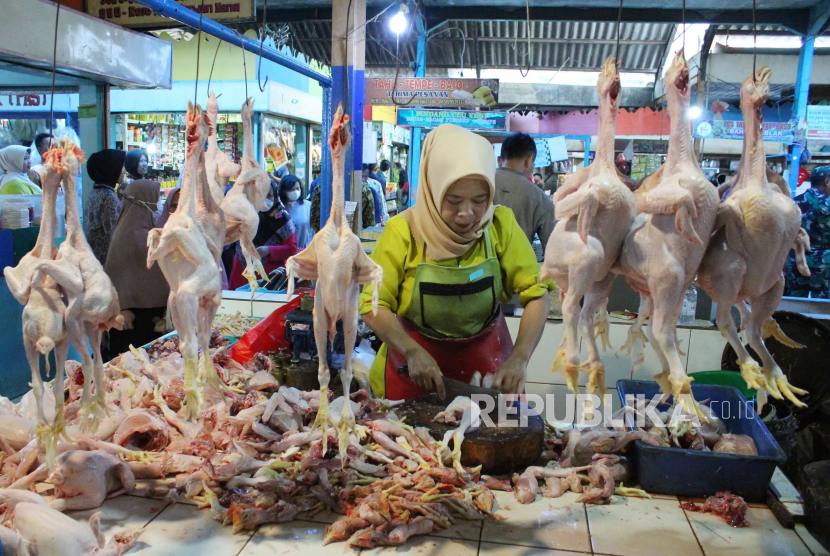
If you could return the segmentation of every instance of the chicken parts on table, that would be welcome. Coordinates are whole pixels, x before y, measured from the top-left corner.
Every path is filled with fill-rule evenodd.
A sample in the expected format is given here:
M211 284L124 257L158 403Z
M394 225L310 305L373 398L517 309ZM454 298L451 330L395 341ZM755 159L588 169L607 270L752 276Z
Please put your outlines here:
M784 287L783 267L789 250L794 248L799 272L806 276L810 275L804 252L809 249L809 237L801 227L801 213L796 203L767 181L765 154L763 145L761 108L769 97L770 68L763 66L743 82L741 89L741 104L744 120L744 145L737 179L733 188L718 210L718 225L722 226L713 237L698 270L698 282L717 305L717 325L737 354L741 372L749 387L758 389L760 405L766 398L765 391L779 400L784 396L800 407L805 406L796 396L808 392L791 386L765 346L764 337L773 334L777 326L771 316L780 302ZM730 308L745 301L750 303L746 333L750 345L760 357L763 367L759 366L740 341Z
M177 330L184 367L185 402L188 418L192 420L198 416L204 398L202 391L205 385L221 393L223 386L210 357L209 345L212 322L221 300L221 282L215 256L198 220L198 206L204 213L212 200L207 185L199 176L204 176L203 149L210 129L200 107L189 104L187 115L187 130L188 150L179 202L179 209L171 215L162 230L152 229L148 235L148 268L157 262L171 287L167 306ZM220 249L224 239L224 225L219 243ZM199 361L198 347L203 352Z
M642 352L642 321L650 314L648 337L661 363L662 372L655 377L665 397L672 394L683 403L691 400L690 380L679 357L676 341L676 325L685 291L693 281L715 223L719 201L717 191L701 171L693 149L689 128L689 70L682 50L677 53L665 79L671 129L666 163L662 166L659 181L646 192L638 196L640 214L636 218L625 240L615 271L619 270L641 297L641 306L637 321L630 329L627 345L635 353Z
M208 146L205 155L205 161L206 173L212 194L216 203L222 203L225 190L231 178L237 177L240 172L240 165L235 163L219 148L217 130L214 128L208 139ZM212 126L218 126L219 108L217 98L211 90L206 107L206 111Z
M61 164L61 173L66 205L67 239L60 245L56 260L40 260L35 267L48 275L60 285L68 301L65 316L65 323L70 341L81 356L84 379L81 409L82 429L94 432L106 414L103 360L101 356L101 341L103 333L111 328L122 329L125 319L120 313L118 295L109 278L88 244L81 225L77 199L76 180L85 154L70 140L65 140L62 145ZM90 346L94 359L89 354Z
M101 513L97 512L89 518L89 527L47 506L40 504L25 502L16 505L9 527L0 526L0 539L7 554L15 554L19 556L119 556L131 548L143 530L132 532L115 534L108 543L100 530Z
M38 423L37 432L41 446L45 449L49 466L53 464L58 435L65 435L65 422L63 401L64 379L64 366L67 356L69 343L64 319L66 310L61 289L53 278L36 271L36 264L41 260L53 260L58 251L54 248L56 217L56 200L63 170L62 156L64 150L54 142L44 158L43 185L43 218L34 249L23 256L16 267L5 267L4 273L8 287L17 301L24 305L22 316L22 327L24 346L32 375L32 390L36 402ZM43 407L43 396L44 388L40 371L40 354L44 355L47 375L49 371L49 352L55 350L56 376L53 386L55 405L54 416L51 427Z
M614 136L620 96L620 78L615 58L609 56L598 79L599 113L598 144L595 160L586 171L575 174L554 194L555 214L558 221L547 244L541 278L552 278L562 291L562 310L565 327L564 348L559 348L553 366L553 372L563 371L571 392L577 392L579 370L587 372L589 376L588 390L592 394L598 387L601 394L605 393L604 365L599 356L594 335L594 319L599 309L603 308L600 332L604 345L607 341L607 314L604 309L614 278L610 271L617 259L636 212L636 198L618 176L614 161ZM588 360L579 366L578 328L588 348ZM580 314L580 303L584 295L585 301Z
M241 111L244 133L243 170L228 193L221 202L221 208L225 215L226 223L225 245L240 241L241 249L246 260L246 267L243 273L250 283L252 297L257 288L255 273L259 273L261 277L267 279L267 274L260 261L260 256L253 241L259 226L259 212L265 208L265 200L270 189L270 177L256 161L251 128L251 120L253 112L253 98L243 104Z
M340 372L344 395L348 399L352 377L352 353L357 333L359 285L374 284L374 293L372 303L373 311L377 312L378 290L383 274L382 268L370 259L364 252L359 239L351 230L346 218L344 192L344 159L350 138L348 128L349 116L344 114L341 104L335 113L329 139L332 155L333 177L333 192L331 212L329 219L307 248L287 261L286 268L288 275L288 297L292 296L295 278L317 280L313 313L313 323L316 346L320 355L318 376L321 389L321 404L314 427L324 429L323 442L325 447L327 440L328 406L327 395L330 376L326 358L328 339L335 337L337 320L342 318L344 339L346 347L344 364ZM354 429L355 421L350 404L344 404L339 425L341 451L346 448L349 431Z
M56 498L49 504L53 508L61 511L70 510L86 510L100 507L106 499L115 497L135 489L135 477L129 466L122 460L103 451L70 450L61 454L57 459L55 468L48 478L48 482L54 485L56 490Z

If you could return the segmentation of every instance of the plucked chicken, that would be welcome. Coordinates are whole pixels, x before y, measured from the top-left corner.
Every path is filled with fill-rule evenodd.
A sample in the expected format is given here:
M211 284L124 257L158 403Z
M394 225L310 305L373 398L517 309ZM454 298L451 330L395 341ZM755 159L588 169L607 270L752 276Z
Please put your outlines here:
M738 177L728 197L720 204L717 217L720 228L712 238L698 271L698 282L717 305L717 325L737 354L742 376L749 387L759 389L759 404L765 400L764 390L779 400L784 396L798 406L804 405L796 396L808 393L791 385L764 345L763 337L772 334L776 324L771 318L779 303L784 289L783 267L789 250L794 248L799 272L806 276L810 275L804 252L809 249L809 237L801 227L801 213L795 202L767 180L765 154L763 146L761 108L769 97L770 68L763 66L743 82L741 89L741 104L744 120L744 142ZM745 331L750 345L760 357L763 367L759 366L740 341L730 308L745 301L751 305Z
M206 110L209 120L214 128L208 139L208 146L205 155L205 167L212 195L216 203L221 203L224 197L225 190L231 178L240 175L240 165L235 163L219 148L217 132L219 109L218 102L214 92L210 91L209 99L206 105Z
M125 319L120 313L118 295L109 278L87 242L81 224L77 199L76 180L85 154L71 140L65 140L62 145L61 162L61 172L66 205L67 237L58 250L56 260L40 260L35 267L54 279L62 289L68 301L65 316L65 323L70 341L81 356L84 380L80 412L82 416L81 428L95 432L101 419L108 415L105 403L104 368L101 353L102 334L111 328L122 329ZM94 359L90 358L89 351L91 346Z
M676 342L676 325L685 291L693 281L715 223L719 201L717 191L701 171L693 150L689 129L689 69L681 49L665 75L666 90L671 128L666 162L663 166L659 182L638 198L640 212L631 227L616 266L624 275L629 283L641 296L641 313L651 313L649 325L649 339L662 365L662 372L655 377L665 396L673 393L677 401L681 394L691 394L690 383L678 353ZM632 326L628 346L642 337L636 327Z
M620 78L615 58L609 56L598 79L599 114L598 144L594 163L584 172L573 175L554 196L557 223L547 244L542 278L553 278L563 294L562 308L565 331L564 348L560 348L553 365L553 372L563 371L571 392L576 392L580 369L589 374L588 390L592 393L598 388L601 394L605 394L604 365L599 355L594 334L594 316L604 307L614 279L611 268L616 261L636 212L636 198L618 176L614 161L614 136L620 96ZM579 366L578 327L588 348L588 360ZM603 343L607 343L607 318L600 322ZM580 304L584 295L585 301L580 314Z
M349 116L344 114L341 104L334 115L328 143L332 153L333 179L333 192L330 218L304 251L288 259L286 269L289 277L288 286L289 298L293 292L294 278L317 280L313 313L314 336L319 356L318 378L321 389L321 404L315 425L324 431L323 438L324 452L327 441L329 371L326 356L328 339L335 337L337 320L342 318L344 341L346 346L344 363L340 373L344 394L348 399L352 377L352 353L357 333L359 284L374 284L374 293L372 301L373 311L377 312L378 292L383 273L382 268L370 259L364 252L359 239L352 231L346 218L344 191L344 159L350 138L348 128ZM349 431L354 430L355 418L350 404L344 402L339 425L341 452L347 448Z
M58 251L54 248L56 217L56 201L62 173L62 148L54 142L44 158L42 214L42 222L34 248L22 257L17 266L4 268L5 279L12 294L24 307L22 317L22 329L25 349L32 375L32 390L36 403L38 425L36 429L40 445L45 451L49 466L53 465L58 435L65 434L65 422L63 400L64 378L64 365L67 357L69 341L64 321L66 308L60 288L53 278L35 271L35 264L41 260L53 260ZM50 426L43 405L44 388L40 372L40 354L44 355L48 375L49 365L48 353L55 350L56 376L53 386L55 405L54 417Z
M262 278L267 278L267 274L260 261L260 256L253 243L259 224L258 212L265 208L265 200L270 189L270 178L267 173L256 161L251 126L251 119L253 111L253 100L249 99L242 107L244 146L242 164L243 172L239 175L231 189L221 202L221 208L224 212L227 226L226 230L225 245L240 240L241 249L246 261L246 267L243 273L251 285L252 295L257 288L255 273L258 272Z
M211 361L209 349L211 323L221 299L221 280L214 256L197 220L197 204L210 197L210 193L198 179L199 173L204 174L203 152L209 128L201 108L189 103L187 118L188 153L183 177L178 210L172 214L162 230L154 229L148 235L148 269L157 261L171 288L168 300L168 308L179 336L179 346L184 362L185 403L188 419L195 420L202 406L204 384L222 393L222 384ZM201 363L198 357L198 347L202 350Z

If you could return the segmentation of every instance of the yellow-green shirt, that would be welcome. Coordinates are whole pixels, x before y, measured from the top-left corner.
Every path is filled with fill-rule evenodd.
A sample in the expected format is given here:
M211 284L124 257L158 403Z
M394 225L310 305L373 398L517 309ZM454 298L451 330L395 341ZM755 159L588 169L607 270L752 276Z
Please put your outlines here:
M495 209L492 225L489 230L492 247L501 265L503 290L501 296L503 303L517 293L522 306L533 299L541 297L548 291L552 291L554 286L551 280L540 281L540 268L533 250L526 236L518 224L511 209L501 206ZM408 222L399 215L389 219L372 253L372 259L383 267L383 280L379 293L379 305L405 318L410 305L417 267L422 261L424 245L418 245L413 239ZM438 262L426 257L426 263L452 267L468 267L483 262L486 257L486 246L484 240L478 240L463 257ZM370 371L370 381L378 397L385 394L384 377L387 345L383 344ZM360 314L371 312L372 285L364 287L360 297Z
M29 183L21 179L15 179L7 182L0 190L0 195L39 195L43 192L36 185Z

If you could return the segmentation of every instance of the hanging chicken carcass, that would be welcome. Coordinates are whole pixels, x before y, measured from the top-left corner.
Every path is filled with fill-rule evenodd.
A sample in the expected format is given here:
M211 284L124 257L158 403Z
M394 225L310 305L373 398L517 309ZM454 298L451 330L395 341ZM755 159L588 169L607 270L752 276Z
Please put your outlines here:
M323 450L326 451L328 415L328 387L330 376L326 355L328 337L334 338L337 320L342 318L345 347L345 359L340 373L345 399L349 396L352 373L352 353L357 333L359 285L374 284L372 303L373 311L377 311L378 291L384 270L365 254L359 239L352 231L346 219L344 189L344 170L346 149L351 138L348 130L349 116L344 114L341 104L335 113L329 137L332 159L333 174L331 211L329 219L307 248L287 261L286 268L288 275L288 297L292 296L295 278L317 280L313 313L314 336L319 356L318 377L321 389L320 396L321 404L314 426L323 429ZM349 443L348 435L355 425L355 418L350 403L344 403L338 427L340 434L339 448L344 452Z
M179 202L179 209L171 215L162 230L154 229L148 235L148 269L157 261L170 286L168 309L178 334L184 367L185 402L188 419L195 420L202 406L204 384L222 394L223 386L210 357L209 344L212 320L221 301L221 280L215 257L199 223L197 207L201 204L204 212L206 200L211 199L205 180L198 179L205 174L203 157L205 142L209 133L207 119L200 106L190 103L186 114L188 150ZM201 362L198 356L199 347L202 351Z
M681 49L665 75L666 90L671 128L666 162L661 169L657 183L638 197L640 211L625 241L617 267L641 297L641 307L637 322L630 328L628 345L635 351L634 342L642 342L642 319L651 314L649 339L661 362L662 372L655 377L665 397L672 394L683 403L689 400L678 395L691 395L689 378L679 357L676 341L676 325L685 292L694 279L715 222L719 201L717 191L701 171L693 150L688 119L689 95L689 69Z
M801 225L801 213L795 202L767 180L765 153L763 145L761 109L769 96L770 69L764 65L742 83L741 104L744 120L744 142L738 175L733 187L718 208L718 230L712 239L698 271L698 282L717 305L717 325L737 354L742 376L749 387L759 389L759 402L765 399L764 390L779 400L784 396L798 406L804 405L796 396L808 393L791 385L764 345L763 337L779 333L772 315L777 308L784 290L783 269L788 252L794 248L799 272L806 276L811 275L805 259L805 251L809 249L809 237ZM740 340L730 310L737 302L747 315L746 334L750 345L761 358L763 368L750 355ZM748 302L751 308L748 312L742 302Z
M592 393L598 388L601 394L605 394L604 366L597 349L594 333L594 317L600 309L600 334L607 343L607 314L604 309L614 278L611 269L617 259L636 212L636 198L619 176L614 162L614 136L620 96L620 78L615 58L609 56L598 79L599 113L598 143L595 160L587 169L573 175L554 195L556 224L546 247L542 278L552 278L562 292L562 309L565 328L565 347L558 351L553 366L553 372L562 371L572 392L577 392L579 370L583 370L589 374L588 390ZM588 360L579 366L578 327L588 348ZM585 301L580 314L580 304L584 295Z

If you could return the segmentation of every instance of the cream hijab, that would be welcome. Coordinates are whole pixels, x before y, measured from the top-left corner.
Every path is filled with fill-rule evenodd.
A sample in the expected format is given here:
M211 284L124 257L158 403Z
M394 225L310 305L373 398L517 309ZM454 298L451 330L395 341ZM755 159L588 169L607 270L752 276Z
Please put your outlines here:
M440 261L460 257L466 253L482 235L484 229L492 223L494 209L495 157L492 145L484 138L460 127L450 124L443 124L429 134L423 144L416 204L402 213L402 217L408 222L414 239L420 244L426 243L426 256L435 261ZM458 180L467 177L481 178L488 184L490 192L489 206L479 223L463 235L456 234L441 218L440 208L448 189Z

